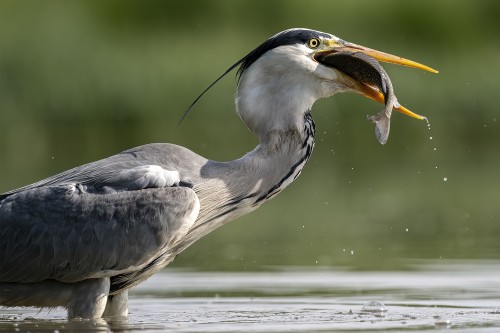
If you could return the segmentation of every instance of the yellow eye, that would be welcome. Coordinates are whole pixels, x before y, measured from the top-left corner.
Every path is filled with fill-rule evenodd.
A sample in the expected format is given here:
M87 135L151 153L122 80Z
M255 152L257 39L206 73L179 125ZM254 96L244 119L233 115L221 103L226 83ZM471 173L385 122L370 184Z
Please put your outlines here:
M311 48L317 48L320 44L320 40L317 38L311 38L308 42L308 46Z

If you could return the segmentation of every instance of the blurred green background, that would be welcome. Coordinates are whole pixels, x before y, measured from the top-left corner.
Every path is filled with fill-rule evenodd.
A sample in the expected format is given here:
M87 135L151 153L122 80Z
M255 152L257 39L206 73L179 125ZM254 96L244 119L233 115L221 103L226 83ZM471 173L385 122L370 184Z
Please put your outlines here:
M259 210L220 229L195 244L176 259L174 266L213 270L257 270L277 266L347 266L363 269L398 269L414 259L498 259L500 255L500 114L500 38L500 1L441 0L437 1L262 1L131 1L3 0L0 6L0 192L19 187L75 166L108 156L128 148L151 142L171 142L186 146L206 157L219 160L236 159L258 143L234 113L235 76L227 77L204 97L181 126L176 125L188 105L219 74L267 38L286 28L305 27L325 31L356 43L419 61L441 71L438 75L386 64L400 103L429 118L431 125L394 113L388 145L380 146L365 115L378 113L383 106L351 93L316 102L312 112L317 124L316 150L300 178L289 188Z

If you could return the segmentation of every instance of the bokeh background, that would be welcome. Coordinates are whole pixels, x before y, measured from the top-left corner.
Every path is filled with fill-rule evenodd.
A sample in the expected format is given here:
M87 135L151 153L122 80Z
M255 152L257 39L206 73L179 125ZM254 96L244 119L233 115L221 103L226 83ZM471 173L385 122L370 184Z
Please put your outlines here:
M19 187L75 166L111 155L128 148L151 142L171 142L183 145L209 158L220 160L233 159L252 149L258 143L234 113L235 75L228 76L202 99L181 126L177 124L188 105L219 74L271 35L290 27L306 27L333 33L343 39L422 62L441 71L438 75L385 64L401 104L429 118L431 125L394 113L391 136L385 147L378 144L366 115L379 112L383 106L351 93L316 102L312 112L317 124L317 143L313 156L299 179L279 196L255 212L212 233L181 254L172 265L207 270L258 270L281 266L347 266L360 269L398 269L417 259L498 259L500 255L500 112L500 38L500 1L433 0L413 1L302 1L232 1L131 1L4 0L0 2L0 192Z

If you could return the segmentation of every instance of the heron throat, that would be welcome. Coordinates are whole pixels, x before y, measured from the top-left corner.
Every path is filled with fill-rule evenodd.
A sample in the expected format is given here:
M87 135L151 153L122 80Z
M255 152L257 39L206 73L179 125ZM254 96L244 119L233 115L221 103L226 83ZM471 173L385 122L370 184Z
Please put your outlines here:
M242 74L239 81L235 100L237 113L248 128L263 142L272 132L281 131L287 131L297 129L301 130L304 122L304 115L309 112L315 101L325 96L320 82L310 76L310 72L304 69L290 70L285 66L276 64L291 62L294 58L290 59L290 55L295 49L291 48L286 50L278 49L269 51L256 61L246 70Z

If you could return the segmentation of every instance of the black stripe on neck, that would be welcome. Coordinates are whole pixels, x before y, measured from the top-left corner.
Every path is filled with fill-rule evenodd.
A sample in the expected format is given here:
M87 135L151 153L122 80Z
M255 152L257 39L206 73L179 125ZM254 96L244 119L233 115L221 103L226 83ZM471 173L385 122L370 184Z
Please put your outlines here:
M304 131L305 137L301 149L305 149L304 155L294 164L286 175L276 184L264 194L259 197L254 203L253 206L255 206L261 203L261 201L269 199L273 196L281 191L281 187L289 178L293 176L299 166L303 163L307 163L308 160L312 152L314 145L315 128L315 124L311 115L310 112L307 112L304 117ZM293 180L295 180L300 173L300 169L299 172L294 176Z

